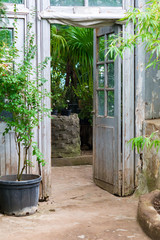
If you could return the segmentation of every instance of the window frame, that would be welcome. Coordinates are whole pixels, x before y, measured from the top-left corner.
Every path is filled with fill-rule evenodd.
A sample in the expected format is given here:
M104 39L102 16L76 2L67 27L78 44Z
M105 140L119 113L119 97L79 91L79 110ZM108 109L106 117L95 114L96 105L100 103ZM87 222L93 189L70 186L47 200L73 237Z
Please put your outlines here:
M104 58L103 60L99 59L100 55L99 54L100 47L99 42L100 44L100 38L104 37L104 41L107 41L109 36L110 35L115 34L114 30L112 30L108 33L103 33L98 35L100 36L97 36L97 48L98 52L96 66L96 88L97 114L98 117L113 118L115 117L115 65L114 68L114 86L110 87L109 84L109 74L108 69L110 64L114 64L114 59L109 59L107 55L106 57L107 52L107 48L104 49ZM98 105L99 99L99 95L100 91L102 93L103 91L104 95L104 112L103 114L99 114L99 103ZM114 100L113 115L110 115L109 112L109 106L108 101L109 99L108 94L111 92L113 92ZM99 68L100 66L104 66L104 84L103 86L99 86Z
M19 5L25 5L26 4L26 0L22 0L22 3L16 3ZM2 3L7 4L16 4L13 2L3 2L3 0L2 1Z
M70 8L78 7L82 7L97 8L95 7L100 8L105 10L108 9L124 9L124 7L125 3L124 5L125 0L122 0L122 6L120 7L121 6L117 7L105 6L89 6L89 0L84 0L84 5L82 6L57 6L51 5L51 0L50 1L50 7L52 8L56 7L60 8L64 8L64 7L69 9Z

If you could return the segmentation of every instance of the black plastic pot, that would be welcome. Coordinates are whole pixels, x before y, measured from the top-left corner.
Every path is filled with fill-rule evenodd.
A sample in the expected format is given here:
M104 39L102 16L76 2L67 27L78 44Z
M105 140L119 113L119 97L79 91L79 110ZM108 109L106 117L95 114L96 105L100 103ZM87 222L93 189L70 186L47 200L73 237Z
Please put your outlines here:
M27 174L23 174L22 177L22 181L16 181L16 175L8 175L0 177L0 212L4 214L18 216L23 216L32 214L36 212L37 210L38 203L39 197L39 186L41 181L41 177L39 175Z

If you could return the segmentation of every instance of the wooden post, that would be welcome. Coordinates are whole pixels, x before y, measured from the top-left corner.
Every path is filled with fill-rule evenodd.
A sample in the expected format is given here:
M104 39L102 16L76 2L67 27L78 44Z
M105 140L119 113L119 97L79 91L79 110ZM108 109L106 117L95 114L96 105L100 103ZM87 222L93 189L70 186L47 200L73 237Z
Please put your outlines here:
M137 137L143 135L143 123L145 119L145 46L140 44L141 45L136 46L135 55L135 90L136 88L135 97L135 137ZM135 154L135 177L136 175L135 181L136 186L138 182L137 176L141 167L141 162L139 154ZM135 0L135 7L140 8L142 8L144 5L146 1L144 0Z
M42 178L43 182L42 189L42 198L46 200L49 196L51 192L51 122L50 118L46 117L45 116L43 120L41 123L39 134L39 144L43 154L44 154L45 161L47 162L46 166L42 168ZM41 63L46 57L50 57L50 25L48 21L47 20L43 20L39 21L37 18L38 24L37 29L37 33L40 39L38 39L39 48L39 52L41 60ZM51 88L50 85L50 61L47 66L43 72L42 73L43 77L47 79L48 80L45 84L44 86L49 92ZM39 5L37 0L38 7L42 11L46 9L50 4L50 0L41 0ZM46 106L46 107L50 108L51 104L50 103L50 99L47 98L43 100Z
M47 8L50 4L50 0L26 0L26 7L31 10L27 17L27 22L30 21L33 23L32 30L35 34L35 43L37 46L37 51L36 58L33 62L33 66L38 66L38 64L44 61L46 57L50 57L50 25L47 20L43 20L39 19L38 12L42 11ZM32 169L32 172L37 173L42 175L42 186L40 199L47 200L50 195L51 189L51 123L50 118L44 115L43 121L39 123L39 127L35 129L35 141L37 142L41 152L43 153L46 164L43 168L37 164L34 158L32 159L36 167ZM43 87L50 92L50 61L47 66L41 73L44 78L48 80ZM50 108L50 98L46 98L41 101L48 108ZM30 156L32 153L30 151ZM33 11L35 12L33 15Z
M123 122L122 127L123 125L122 134L122 165L123 169L122 184L122 194L123 196L131 194L134 190L134 153L130 144L129 146L127 143L130 139L134 137L134 52L131 52L129 49L125 51L123 59L123 101L122 99L123 105ZM123 26L123 38L127 37L127 33L134 34L134 27L133 23L129 23L127 27ZM127 0L129 1L124 1L124 10L128 10L131 6L134 7L134 0Z

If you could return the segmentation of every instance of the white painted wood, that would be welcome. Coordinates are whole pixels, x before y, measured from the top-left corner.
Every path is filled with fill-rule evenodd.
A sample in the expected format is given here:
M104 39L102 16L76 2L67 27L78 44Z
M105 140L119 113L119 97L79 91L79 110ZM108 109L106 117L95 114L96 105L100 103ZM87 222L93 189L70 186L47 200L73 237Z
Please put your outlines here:
M90 17L90 20L98 19L114 20L115 19L117 20L123 17L124 17L124 15L125 11L120 8L118 10L114 8L109 9L107 8L105 9L97 7L92 11L92 7L86 7L88 8L80 7L71 7L73 8L63 7L61 10L61 7L51 7L51 8L41 12L39 15L41 18L48 19L58 19L61 17L68 19L71 17L76 19L80 21L82 19L86 17L84 16L89 14ZM86 18L86 21L89 20L89 18ZM78 12L78 14L77 15L74 13ZM96 14L95 12L96 10ZM98 13L99 11L99 15Z
M29 14L29 9L25 7L26 6L22 4L18 4L16 9L17 13L17 18L21 18L19 17ZM7 14L14 16L14 4L12 3L4 3L4 6L5 4Z
M96 172L96 167L98 170L98 166L96 166L97 161L96 160L96 136L95 127L94 127L96 123L96 114L97 110L96 101L95 95L96 97L96 88L97 84L96 81L96 73L97 71L95 65L96 67L97 56L98 52L97 45L97 33L98 29L94 29L94 34L93 51L93 67L94 65L93 70L93 177L95 176Z
M44 155L45 160L47 164L42 169L43 184L42 187L42 198L47 199L50 194L51 188L51 122L50 118L44 116L43 120L41 123L41 148L42 152ZM42 19L40 28L41 34L40 32L41 41L40 45L41 49L41 60L42 62L45 58L50 56L50 25L47 20L43 20ZM49 92L50 90L50 64L49 62L47 66L45 69L42 73L42 76L48 80L46 84L45 82L44 88L46 88ZM41 6L42 10L48 7L49 3L49 0L45 0ZM46 105L46 107L50 108L51 104L50 100L51 99L47 98L43 100Z
M69 13L73 12L71 13L73 13L74 6L49 6L51 7L47 7L46 10L46 11L57 12L66 12L66 14ZM122 14L123 13L126 11L122 8L124 7L98 7L100 9L100 12L109 13L109 12L111 13L115 13L117 12L118 14L119 10ZM87 10L88 6L85 7L81 6L82 9L85 9L86 8ZM96 7L89 7L90 8L98 8Z
M88 0L84 0L84 6L86 6L87 8L88 4Z
M10 146L11 160L11 164L10 166L11 170L11 174L15 174L17 173L18 165L18 161L17 150L15 142L15 135L13 131L11 134L10 132Z
M11 156L10 141L10 134L7 134L5 137L5 142L4 146L5 150L5 174L9 175L10 173L11 175L11 170L10 166L11 160Z
M48 195L49 197L50 187L50 183L51 173L50 175L51 167L51 123L50 118L46 117L45 116L41 124L41 145L42 151L44 155L45 160L47 163L45 167L44 166L42 170L43 174L43 192L45 199ZM43 51L42 60L50 55L50 35L48 34L50 30L50 24L45 20L44 19L41 26L42 36ZM48 81L44 86L49 92L50 90L50 64L49 62L47 68L43 71L43 75ZM44 99L46 106L50 108L50 99L46 98L47 99Z
M95 8L91 7L74 7L73 9L73 13L76 14L85 14L83 15L87 14L88 16L88 14L95 15L99 15L100 11L100 8L98 7L93 7Z
M67 7L56 7L52 6L47 8L39 13L39 18L47 19L51 24L57 24L70 25L80 27L87 27L94 28L101 27L113 24L114 23L121 18L124 17L125 10L119 7Z
M36 39L37 51L37 57L36 55L37 60L37 64L39 64L41 61L41 38L42 40L41 35L41 21L38 16L38 11L39 13L42 9L41 6L41 2L37 0L36 1L36 9L37 7L36 17L37 21L36 22L36 37L37 35ZM37 141L39 149L42 151L42 140L41 127L41 123L40 123L37 129ZM40 176L42 172L42 168L39 164L38 169Z
M145 119L145 80L144 82L145 76L145 47L141 44L136 47L135 54L135 100L135 136L137 137L143 135L143 123ZM141 170L141 161L139 156L140 155L136 153L135 156L135 179L136 185L137 187L138 180L137 178L138 174ZM135 3L135 7L142 8L143 8L146 1L144 0L136 0Z
M122 153L123 175L122 179L123 183L122 184L122 194L123 196L131 194L134 190L134 184L135 186L134 179L135 181L134 168L134 151L132 151L131 143L130 145L128 145L128 141L132 138L134 137L134 50L132 53L130 50L126 50L124 54L123 61L123 118L122 141L123 145L122 146ZM134 27L132 23L130 23L127 28L123 25L123 37L127 37L127 33L135 34L134 33ZM134 6L134 1L130 0L131 1L126 1L124 6L126 8L124 9L128 9L132 6Z
M16 174L17 172L17 152L15 144L14 132L12 131L10 131L7 135L3 136L3 134L5 127L6 126L4 122L0 122L0 175L12 174Z
M26 26L30 21L32 24L32 31L35 35L34 43L36 46L37 40L36 30L37 20L35 11L36 7L36 3L35 0L27 0L26 3L27 8L30 9L30 14L27 15L26 22ZM28 173L39 174L39 170L37 160L36 162L36 157L32 155L32 151L33 151L32 147L31 147L28 152L28 159L32 161L34 167L28 167L27 169ZM38 142L38 138L37 129L36 127L34 130L34 137L33 141L36 142ZM32 63L35 69L38 65L37 58L37 55L32 61ZM33 73L32 77L36 79L37 77L36 73Z
M5 155L4 140L5 140L3 135L4 134L0 133L0 175L4 175L5 173Z

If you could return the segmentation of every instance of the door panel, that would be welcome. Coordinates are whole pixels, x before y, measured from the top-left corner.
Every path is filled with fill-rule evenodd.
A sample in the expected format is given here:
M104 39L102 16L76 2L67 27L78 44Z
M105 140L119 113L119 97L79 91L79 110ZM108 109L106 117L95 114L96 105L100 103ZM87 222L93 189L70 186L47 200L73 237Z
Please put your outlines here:
M94 125L94 180L96 184L108 191L114 194L121 195L121 179L120 175L121 171L121 61L118 57L114 63L112 56L106 56L107 50L107 40L114 36L112 34L117 34L122 28L115 26L113 27L106 27L95 30L94 43L94 94L95 98L94 107L95 108Z
M113 174L110 174L113 172L114 168L114 155L113 157L114 152L113 150L114 146L114 142L111 142L112 138L113 140L114 133L114 129L103 126L97 126L97 134L96 149L97 147L96 157L100 159L99 166L99 172L98 170L95 174L95 178L100 179L109 183L109 184L113 184ZM109 175L107 169L109 168L110 170ZM108 148L106 148L106 146L107 144ZM103 139L103 141L100 140ZM112 158L112 162L111 160Z

